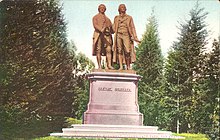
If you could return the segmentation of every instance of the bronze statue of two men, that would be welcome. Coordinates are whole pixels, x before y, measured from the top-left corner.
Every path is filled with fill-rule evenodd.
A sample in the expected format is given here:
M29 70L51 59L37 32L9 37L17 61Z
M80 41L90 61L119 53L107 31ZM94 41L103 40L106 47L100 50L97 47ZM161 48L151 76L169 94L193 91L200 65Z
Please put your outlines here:
M139 43L140 42L137 37L133 19L132 17L126 14L126 7L124 4L120 4L118 9L119 13L114 19L114 23L112 24L110 19L105 15L106 8L104 4L100 4L98 8L99 13L93 17L93 25L95 29L93 36L93 55L97 57L98 68L101 69L101 56L106 56L106 69L115 69L112 67L112 63L119 63L119 70L123 70L123 64L126 64L126 68L127 70L131 69L130 64L134 62L136 58L134 47L134 41L138 42ZM113 44L112 34L114 34L114 42Z

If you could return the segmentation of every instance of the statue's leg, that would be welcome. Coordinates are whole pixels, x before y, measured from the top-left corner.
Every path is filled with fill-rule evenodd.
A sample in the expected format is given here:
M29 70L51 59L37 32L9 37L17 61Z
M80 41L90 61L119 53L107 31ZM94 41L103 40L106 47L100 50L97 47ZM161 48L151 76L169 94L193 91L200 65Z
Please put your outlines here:
M114 69L112 66L112 55L111 50L112 52L111 47L109 44L107 47L106 45L106 61L108 69Z
M118 37L117 38L117 47L118 53L119 65L119 67L120 65L119 70L123 70L123 42L122 38Z
M102 69L101 66L101 50L102 42L101 38L99 38L97 43L96 50L96 56L98 65L98 69Z
M124 46L125 58L127 69L130 69L131 59L131 49L130 40L129 36L124 36L123 40Z

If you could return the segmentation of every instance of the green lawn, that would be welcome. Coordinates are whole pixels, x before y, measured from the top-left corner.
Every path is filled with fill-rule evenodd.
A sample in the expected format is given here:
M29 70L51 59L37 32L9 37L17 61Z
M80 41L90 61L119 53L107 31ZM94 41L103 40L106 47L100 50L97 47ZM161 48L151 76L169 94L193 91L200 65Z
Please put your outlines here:
M177 136L181 136L185 137L185 140L210 140L205 136L207 135L201 134L193 134L187 133L184 133L180 134L174 134ZM33 139L35 140L71 140L75 139L82 140L93 140L95 139L89 138L73 138L69 139L71 138L67 138L51 137L44 137L40 138ZM134 138L122 138L124 139L120 139L123 140L137 140ZM160 140L171 140L169 139L157 139ZM107 140L106 138L105 140Z
M180 134L176 134L174 135L181 136L185 137L185 140L209 140L207 136L204 134L196 134L186 133L182 133Z

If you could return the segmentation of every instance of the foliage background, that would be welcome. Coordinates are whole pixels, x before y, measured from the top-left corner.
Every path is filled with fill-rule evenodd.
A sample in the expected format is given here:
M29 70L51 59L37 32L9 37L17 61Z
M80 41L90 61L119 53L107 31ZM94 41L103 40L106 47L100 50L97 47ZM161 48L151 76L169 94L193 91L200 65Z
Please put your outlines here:
M15 1L2 0L0 3L0 117L0 139L11 139L20 138L29 139L42 136L47 136L50 132L61 131L61 127L68 127L73 123L79 123L85 110L89 98L88 93L89 85L84 76L94 68L94 63L83 54L77 53L77 48L72 40L68 42L66 32L67 24L62 13L62 6L57 0ZM146 25L146 31L141 42L136 48L137 60L133 67L143 78L139 83L139 100L140 110L144 115L144 125L157 125L163 130L178 131L181 133L202 133L207 135L211 140L219 139L219 100L220 52L220 38L213 39L212 51L205 51L209 35L209 30L204 20L208 15L204 8L199 7L198 2L189 12L190 18L185 21L179 23L179 35L178 40L173 43L167 58L162 57L161 52L157 21L153 11Z

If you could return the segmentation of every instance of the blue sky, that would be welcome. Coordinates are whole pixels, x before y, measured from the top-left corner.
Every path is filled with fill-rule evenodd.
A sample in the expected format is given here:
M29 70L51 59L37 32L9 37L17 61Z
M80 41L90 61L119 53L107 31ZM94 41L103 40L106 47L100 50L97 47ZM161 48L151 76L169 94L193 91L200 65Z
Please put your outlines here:
M67 23L67 30L68 40L73 40L79 52L81 52L91 59L96 63L96 58L92 54L92 37L94 29L92 23L92 17L98 13L98 4L105 4L107 9L105 13L110 19L113 22L115 16L118 15L118 5L122 3L126 4L127 10L127 14L131 15L133 18L139 40L141 40L144 33L146 29L147 19L151 16L152 7L154 7L155 14L158 24L158 30L162 52L165 57L169 49L178 36L179 31L177 27L179 22L189 19L189 11L193 8L196 3L196 0L120 0L122 1L114 0L101 0L103 1L95 0L62 0L63 6L63 13ZM211 30L210 37L210 42L211 42L220 35L220 2L217 0L199 0L200 6L205 8L205 11L209 13L205 21L208 25L208 30Z

